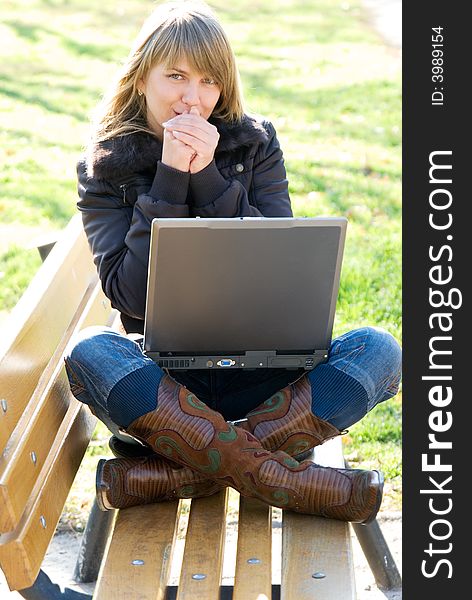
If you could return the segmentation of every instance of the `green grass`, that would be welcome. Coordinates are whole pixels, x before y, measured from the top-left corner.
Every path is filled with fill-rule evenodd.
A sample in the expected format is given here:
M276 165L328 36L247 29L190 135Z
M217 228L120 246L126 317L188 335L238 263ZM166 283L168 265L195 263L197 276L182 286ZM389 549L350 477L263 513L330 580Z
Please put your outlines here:
M385 327L401 342L401 103L400 56L385 46L369 25L359 0L343 3L336 0L240 0L211 2L226 28L237 55L248 109L265 115L275 123L284 153L295 215L347 215L349 223L334 334L367 324ZM0 9L0 201L0 315L4 316L16 303L40 264L33 248L35 237L64 227L76 209L75 165L88 138L90 115L113 76L153 3L135 0L125 2L82 0L3 0ZM394 497L399 498L401 466L401 398L380 407L354 427L346 438L346 454L357 453L357 465L382 464L387 476L397 482ZM384 439L386 422L391 423L392 438Z
M35 253L30 250L22 248L16 245L12 245L0 256L0 274L1 280L7 284L0 287L0 306L6 306L13 305L29 283L31 277L31 273L37 270L41 262L39 253Z

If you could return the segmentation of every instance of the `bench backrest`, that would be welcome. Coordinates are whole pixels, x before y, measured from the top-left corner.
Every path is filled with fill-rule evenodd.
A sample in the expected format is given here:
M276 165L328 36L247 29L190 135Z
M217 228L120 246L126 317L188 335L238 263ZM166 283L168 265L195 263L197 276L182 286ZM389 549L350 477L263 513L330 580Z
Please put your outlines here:
M31 586L36 577L96 423L95 418L71 395L63 361L63 355L72 337L82 328L92 324L110 324L116 315L101 289L79 215L70 222L10 316L9 323L0 340L0 467L0 565L12 590Z

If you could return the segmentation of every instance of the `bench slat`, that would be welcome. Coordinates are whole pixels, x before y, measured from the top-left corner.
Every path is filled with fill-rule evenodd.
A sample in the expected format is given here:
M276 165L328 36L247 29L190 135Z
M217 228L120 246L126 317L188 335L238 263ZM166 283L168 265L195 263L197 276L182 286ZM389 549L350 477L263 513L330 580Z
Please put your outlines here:
M282 542L282 565L281 600L313 600L355 600L355 583L349 523L283 511L283 515ZM325 466L344 467L341 439L336 438L315 449L314 462ZM312 578L315 573L325 573L325 578Z
M271 532L272 528L272 512L270 507L255 499L240 497L238 532L238 539L233 600L270 600L271 596L272 582L271 556L272 542ZM247 562L252 559L259 559L259 563Z
M55 356L55 364L48 365L53 372L50 382L44 381L40 388L40 394L34 393L27 409L19 421L11 436L6 449L0 459L0 532L12 531L18 524L29 496L41 471L72 398L65 370L62 355ZM106 323L112 312L110 303L105 298L98 283L87 297L87 302L73 322L78 327L72 328L64 338L64 343L68 342L70 336L90 323Z
M0 564L11 589L16 590L31 586L38 575L42 561L54 532L77 471L86 449L96 423L96 418L91 415L89 409L74 399L62 425L44 468L47 473L45 478L40 477L31 496L33 500L29 503L17 528L12 533L0 535Z
M355 600L355 592L352 553L350 547L350 534L348 525L334 520L284 512L283 517L282 542L282 567L281 600L313 600ZM316 579L311 576L316 573L325 573L324 579Z
M164 600L166 587L169 578L172 555L176 537L180 507L179 502L165 502L137 507L132 507L118 512L113 533L104 557L93 596L94 600L126 600L139 597L140 600ZM133 564L133 561L143 561L143 563Z
M53 383L45 396L46 402L42 402L30 425L26 430L24 437L18 436L19 442L11 452L13 456L2 473L0 467L0 532L5 533L11 531L16 527L24 511L25 505L44 464L47 458L50 448L70 404L71 396L66 374L62 371L59 377Z
M219 599L219 592L223 562L226 522L226 515L228 500L228 490L226 489L210 497L192 500L180 579L177 596L177 600L207 600L211 598ZM207 576L201 580L191 578L198 573Z
M40 380L44 370L82 300L84 293L91 283L95 284L97 280L96 268L93 263L79 214L67 226L61 238L35 276L22 297L12 311L0 341L0 397L3 401L0 411L0 451L3 450L11 434Z

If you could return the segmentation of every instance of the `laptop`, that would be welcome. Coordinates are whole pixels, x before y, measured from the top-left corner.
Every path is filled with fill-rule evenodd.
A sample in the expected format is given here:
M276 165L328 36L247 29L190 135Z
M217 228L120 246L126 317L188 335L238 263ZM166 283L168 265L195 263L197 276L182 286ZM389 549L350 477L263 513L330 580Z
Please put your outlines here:
M164 369L257 369L261 368L312 369L319 363L326 361L331 340L347 224L346 218L274 218L245 217L241 218L157 218L152 221L144 335L144 353Z

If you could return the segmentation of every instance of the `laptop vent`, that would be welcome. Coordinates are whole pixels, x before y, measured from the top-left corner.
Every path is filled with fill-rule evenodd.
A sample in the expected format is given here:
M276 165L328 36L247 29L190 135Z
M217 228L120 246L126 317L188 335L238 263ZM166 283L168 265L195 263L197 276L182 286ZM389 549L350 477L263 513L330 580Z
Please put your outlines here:
M161 368L189 368L190 366L190 361L188 360L170 359L166 359L164 360L158 360L157 363Z

